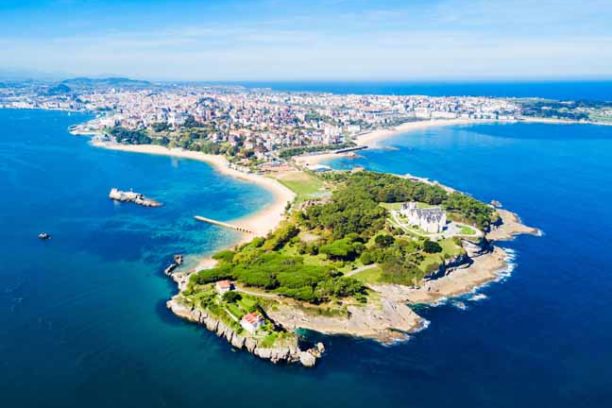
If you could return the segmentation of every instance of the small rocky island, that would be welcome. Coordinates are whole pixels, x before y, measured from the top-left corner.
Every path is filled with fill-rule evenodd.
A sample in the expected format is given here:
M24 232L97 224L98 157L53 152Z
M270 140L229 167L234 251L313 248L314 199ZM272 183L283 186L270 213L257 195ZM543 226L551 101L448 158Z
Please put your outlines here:
M116 188L112 188L109 194L109 198L114 201L121 202L129 202L146 207L160 207L162 204L159 202L149 198L145 197L143 194L131 191L121 191Z
M189 272L174 270L168 274L178 283L180 292L166 304L175 314L204 326L236 347L273 362L299 363L312 367L325 351L322 344L303 345L295 330L308 329L322 333L358 336L384 342L397 341L427 324L410 306L414 304L434 302L441 298L465 293L484 283L495 279L506 266L507 254L494 243L524 233L536 234L538 230L523 226L515 215L438 184L412 178L367 171L314 173L305 171L300 174L301 190L309 183L317 186L316 193L307 197L299 194L288 210L282 223L265 237L257 237L235 248L221 251L214 255L210 267Z

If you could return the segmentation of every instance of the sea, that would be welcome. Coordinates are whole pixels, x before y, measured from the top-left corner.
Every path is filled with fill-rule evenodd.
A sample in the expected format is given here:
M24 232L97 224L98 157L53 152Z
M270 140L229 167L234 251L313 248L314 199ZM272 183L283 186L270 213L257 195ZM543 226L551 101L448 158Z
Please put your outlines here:
M268 363L231 347L203 328L177 319L164 305L177 289L162 272L176 253L187 254L187 264L194 264L199 256L231 244L237 239L236 233L194 221L196 214L227 221L256 211L273 200L266 190L220 174L205 163L94 148L87 137L69 135L68 127L88 119L91 115L48 111L0 110L0 407L206 407L227 406L308 407L319 406L348 407L612 407L612 269L609 256L612 245L612 127L587 125L511 124L483 124L421 129L386 140L380 149L362 151L357 158L331 161L335 168L362 166L372 170L426 177L460 189L484 201L499 200L507 208L518 213L526 224L542 229L542 237L522 236L501 245L511 253L510 265L503 278L457 299L449 299L435 306L418 306L418 312L430 322L427 328L387 347L369 340L304 333L308 340L323 340L328 351L315 369ZM107 196L111 187L136 190L164 203L159 209L112 203ZM47 242L36 239L43 230L53 235Z

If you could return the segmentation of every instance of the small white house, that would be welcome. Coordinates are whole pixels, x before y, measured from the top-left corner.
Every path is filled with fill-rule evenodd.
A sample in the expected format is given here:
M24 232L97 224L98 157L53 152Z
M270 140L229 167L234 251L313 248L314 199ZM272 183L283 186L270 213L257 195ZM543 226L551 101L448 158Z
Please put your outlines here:
M223 294L230 291L234 289L234 286L232 282L228 280L222 280L216 282L215 287L216 291L220 294Z
M252 333L256 332L264 323L263 319L257 312L252 312L247 314L241 319L240 323L243 328L249 332Z

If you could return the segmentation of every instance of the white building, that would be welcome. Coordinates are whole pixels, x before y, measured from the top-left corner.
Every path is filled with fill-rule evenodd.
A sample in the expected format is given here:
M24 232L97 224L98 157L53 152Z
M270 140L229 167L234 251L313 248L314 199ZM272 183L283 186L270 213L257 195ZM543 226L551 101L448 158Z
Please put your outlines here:
M257 312L252 312L247 314L241 319L240 323L242 327L250 333L254 333L258 329L264 324L264 320Z
M227 280L216 281L215 288L216 290L219 294L223 294L234 289L233 283L231 281Z
M447 222L446 214L441 207L418 208L416 202L403 203L400 213L406 217L410 225L416 226L428 233L439 233L443 231Z

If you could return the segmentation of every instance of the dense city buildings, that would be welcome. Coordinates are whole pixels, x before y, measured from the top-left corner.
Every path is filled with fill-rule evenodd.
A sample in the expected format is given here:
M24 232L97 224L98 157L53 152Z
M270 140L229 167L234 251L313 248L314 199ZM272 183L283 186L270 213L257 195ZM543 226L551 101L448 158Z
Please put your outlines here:
M211 149L210 144L223 147L233 153L243 152L246 156L264 159L274 152L289 148L320 146L341 146L350 142L354 136L374 129L390 127L409 121L453 118L507 120L515 118L520 112L520 106L508 100L478 97L447 97L368 95L338 95L326 93L300 93L278 92L267 89L249 89L238 87L183 85L178 86L92 87L76 90L66 85L58 85L44 89L40 87L4 88L0 90L0 105L4 107L85 111L97 112L96 117L79 128L80 132L105 133L127 143L141 143L133 138L135 132L150 138L150 142L198 150Z

